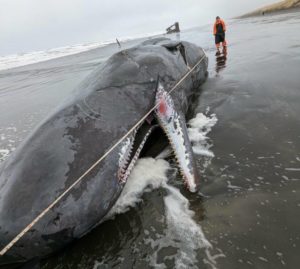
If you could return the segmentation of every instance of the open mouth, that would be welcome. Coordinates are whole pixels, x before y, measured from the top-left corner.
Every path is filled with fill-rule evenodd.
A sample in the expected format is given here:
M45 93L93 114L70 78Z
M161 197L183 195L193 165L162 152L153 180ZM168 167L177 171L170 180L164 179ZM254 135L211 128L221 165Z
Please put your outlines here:
M199 185L199 177L194 160L192 149L187 132L187 130L184 115L176 110L172 97L165 91L162 85L158 84L156 98L156 109L145 121L140 127L123 142L120 154L118 175L120 182L125 183L127 180L136 162L140 156L147 156L156 157L164 148L161 146L170 144L175 155L182 177L187 188L192 192L196 192Z
M120 153L119 164L118 177L120 182L124 184L126 183L137 161L141 157L151 157L155 158L157 156L165 149L170 146L172 150L171 154L175 155L177 163L179 167L180 172L183 178L184 184L189 190L193 192L193 191L186 175L190 173L185 166L190 162L185 158L181 161L176 154L176 152L178 145L172 141L172 136L167 135L167 129L162 126L158 123L157 119L152 119L151 123L146 121L129 137L123 142L122 148Z
M166 137L163 131L159 126L156 120L151 116L136 131L123 142L121 151L120 153L118 177L121 183L125 183L127 180L139 157L143 157L148 156L154 157L159 154L162 149L162 144L167 146ZM162 141L158 143L158 141Z

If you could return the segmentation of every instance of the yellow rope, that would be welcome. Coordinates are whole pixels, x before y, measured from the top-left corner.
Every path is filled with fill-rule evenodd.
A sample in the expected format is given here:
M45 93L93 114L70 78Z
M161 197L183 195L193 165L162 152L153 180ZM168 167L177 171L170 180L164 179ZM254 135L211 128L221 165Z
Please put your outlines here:
M133 131L155 110L159 106L157 104L147 112L126 134L116 143L83 174L59 196L28 225L12 240L1 250L0 255L1 257L20 240L38 221L45 215L67 194L88 174L105 158ZM181 80L176 83L176 85L168 92L170 93L176 89L187 77L203 60L206 56L204 52L204 55L195 66L186 73Z

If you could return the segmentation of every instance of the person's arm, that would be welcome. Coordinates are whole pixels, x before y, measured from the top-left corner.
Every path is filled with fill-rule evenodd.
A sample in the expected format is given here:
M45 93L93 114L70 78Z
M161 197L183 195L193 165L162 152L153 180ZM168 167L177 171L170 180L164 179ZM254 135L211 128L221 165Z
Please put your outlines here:
M216 27L216 23L214 23L213 32L213 33L215 36L217 31Z

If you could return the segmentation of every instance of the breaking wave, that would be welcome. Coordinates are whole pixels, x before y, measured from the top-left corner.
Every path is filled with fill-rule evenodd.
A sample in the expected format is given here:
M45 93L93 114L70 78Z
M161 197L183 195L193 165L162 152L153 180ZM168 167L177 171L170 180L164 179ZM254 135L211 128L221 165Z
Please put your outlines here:
M80 44L60 47L42 51L36 51L32 52L15 54L4 56L0 56L0 71L14 68L36 63L45 61L57 58L76 54L90 50L106 46L111 44L115 44L117 40L109 40L109 41L89 43L87 44ZM151 37L163 34L160 32L156 32L154 33L150 33L137 36L128 37L120 38L119 40L121 43L130 41L135 39Z

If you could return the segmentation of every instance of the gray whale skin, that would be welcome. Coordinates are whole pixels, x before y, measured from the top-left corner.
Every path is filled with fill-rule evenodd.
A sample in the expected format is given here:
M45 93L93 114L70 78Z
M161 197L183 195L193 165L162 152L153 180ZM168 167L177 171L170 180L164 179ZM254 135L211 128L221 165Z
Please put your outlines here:
M208 60L201 48L188 42L160 38L146 41L138 46L116 53L89 75L74 92L55 112L43 121L2 165L0 171L0 245L1 249L7 244L108 150L156 104L156 110L142 123L53 208L0 259L0 265L16 262L24 262L37 257L44 257L62 248L72 241L81 237L99 224L118 198L137 160L151 136L158 129L166 134L176 157L186 187L192 192L196 192L199 185L199 178L186 128L185 118L189 105L190 97L206 79ZM179 87L170 94L167 92L203 57L202 61L182 83Z

